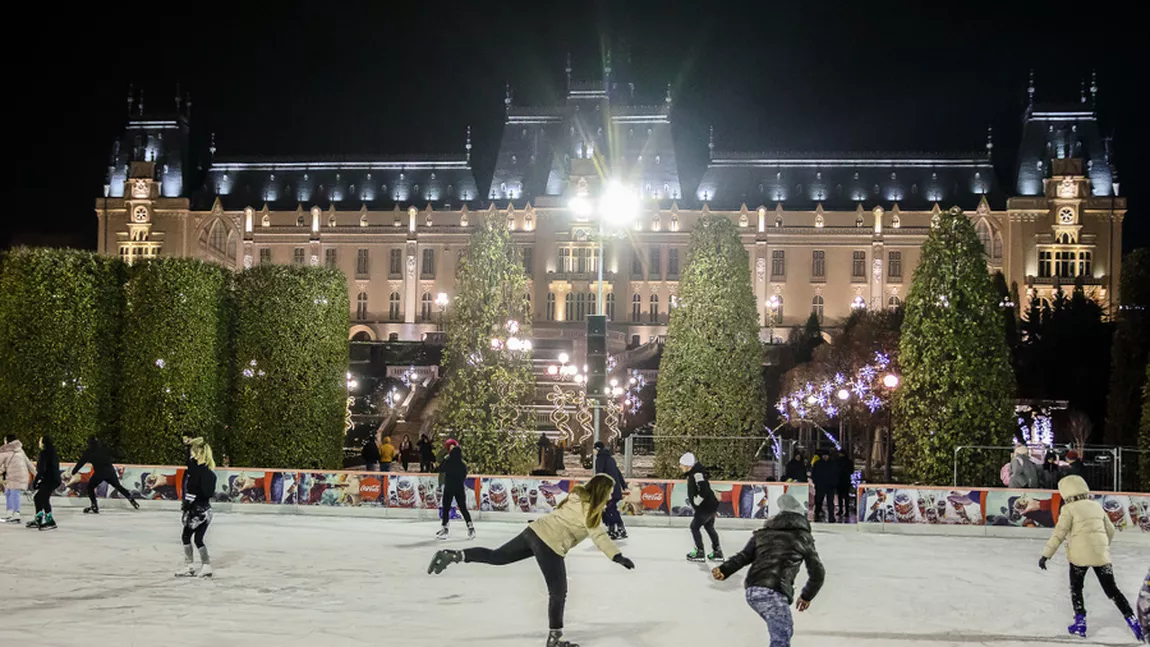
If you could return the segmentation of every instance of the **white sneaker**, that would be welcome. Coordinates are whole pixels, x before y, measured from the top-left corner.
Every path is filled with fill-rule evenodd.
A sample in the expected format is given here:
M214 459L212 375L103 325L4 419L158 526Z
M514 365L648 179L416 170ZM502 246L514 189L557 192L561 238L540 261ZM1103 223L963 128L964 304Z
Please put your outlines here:
M196 575L194 564L190 562L187 562L178 570L173 574L177 577L195 577Z
M213 569L211 564L203 564L199 572L199 577L204 578L211 578L213 575Z
M449 533L448 527L444 526L438 531L436 535L437 539L442 540L447 540Z

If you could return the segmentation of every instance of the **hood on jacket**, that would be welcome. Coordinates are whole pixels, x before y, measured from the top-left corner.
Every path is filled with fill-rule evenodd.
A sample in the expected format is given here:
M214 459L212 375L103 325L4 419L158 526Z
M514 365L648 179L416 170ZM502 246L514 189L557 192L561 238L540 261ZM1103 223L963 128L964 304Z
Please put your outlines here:
M810 532L811 528L809 522L806 517L799 513L791 512L781 512L775 516L769 519L765 522L762 528L764 530L804 530Z
M22 445L21 440L17 439L10 442L0 446L0 451L7 452L11 451L15 453L22 451Z
M1025 445L1017 445L1013 453L1018 456L1029 456L1029 448Z
M1081 497L1089 494L1090 492L1088 485L1082 477L1075 475L1070 475L1061 479L1058 483L1058 489L1064 502L1072 497Z

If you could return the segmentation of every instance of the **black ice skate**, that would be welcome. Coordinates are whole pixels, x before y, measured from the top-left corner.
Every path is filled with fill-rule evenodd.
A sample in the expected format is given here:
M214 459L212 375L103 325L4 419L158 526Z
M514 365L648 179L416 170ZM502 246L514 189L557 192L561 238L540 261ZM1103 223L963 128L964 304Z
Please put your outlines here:
M545 647L579 647L579 645L562 639L562 632L559 630L551 630Z
M36 513L33 519L25 524L26 529L38 529L42 523L44 517L43 513Z
M83 514L99 514L99 509L97 505L92 506L83 508Z
M469 523L467 526L468 530L468 539L473 541L476 537L476 533L475 529L473 525Z
M437 539L444 540L448 539L449 535L449 530L447 526L443 526L436 534Z
M696 548L686 555L686 560L696 562L701 562L705 561L705 555L703 550Z
M57 525L51 515L48 515L43 523L39 525L39 531L53 531L57 529Z
M463 558L461 551L449 550L441 550L436 553L428 567L428 574L441 574L450 564L462 562Z
M715 548L713 552L707 556L707 559L711 561L724 561L724 555L721 548Z
M620 527L617 533L618 537L616 538L619 540L624 540L628 539L627 531L625 527Z
M135 498L130 498L128 502L132 505L135 510L139 510L140 506L138 502L137 502Z

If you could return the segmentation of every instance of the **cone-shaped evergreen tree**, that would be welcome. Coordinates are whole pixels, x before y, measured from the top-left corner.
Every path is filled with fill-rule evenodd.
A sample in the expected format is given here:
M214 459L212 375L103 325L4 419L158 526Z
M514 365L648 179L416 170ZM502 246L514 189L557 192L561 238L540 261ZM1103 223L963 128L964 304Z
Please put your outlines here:
M998 299L973 225L960 209L954 208L942 216L923 245L921 262L915 271L912 286L907 298L900 347L902 382L896 397L895 426L897 459L906 470L906 480L918 483L949 484L957 445L1010 445L1015 423L1014 409L1015 385ZM959 484L988 485L1000 461L988 453L970 452L960 455Z
M533 426L525 408L533 398L534 380L531 370L531 353L507 348L503 343L514 335L520 341L530 337L529 303L526 277L519 254L513 244L505 220L492 216L479 222L460 259L456 274L456 294L447 312L447 343L445 357L448 373L437 425L439 433L457 438L464 447L471 472L494 474L527 474L533 462L534 439L530 432ZM492 339L501 340L497 349Z
M762 370L763 349L759 337L759 324L751 281L749 257L731 220L711 215L700 220L692 233L684 273L680 282L677 305L671 311L667 341L660 367L656 402L658 434L681 436L683 441L661 441L657 446L657 468L665 475L674 475L681 452L691 451L719 477L746 477L757 446L750 442L691 440L702 437L759 435L765 409Z

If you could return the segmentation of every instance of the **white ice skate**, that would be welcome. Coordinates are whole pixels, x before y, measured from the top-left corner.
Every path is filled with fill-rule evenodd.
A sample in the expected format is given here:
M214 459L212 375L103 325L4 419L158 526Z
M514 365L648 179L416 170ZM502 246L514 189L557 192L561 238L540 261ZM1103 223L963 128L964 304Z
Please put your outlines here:
M211 564L203 564L198 574L202 578L212 578L214 572Z
M476 537L476 532L474 527L469 525L468 528L468 537L466 537L470 540L474 540Z
M447 526L444 526L437 532L436 536L438 540L444 540L448 539L449 534L449 530Z
M195 577L196 575L194 564L190 562L187 562L178 570L173 574L177 577Z
M17 524L21 523L21 520L18 514L6 517L2 521L3 523L12 524Z

